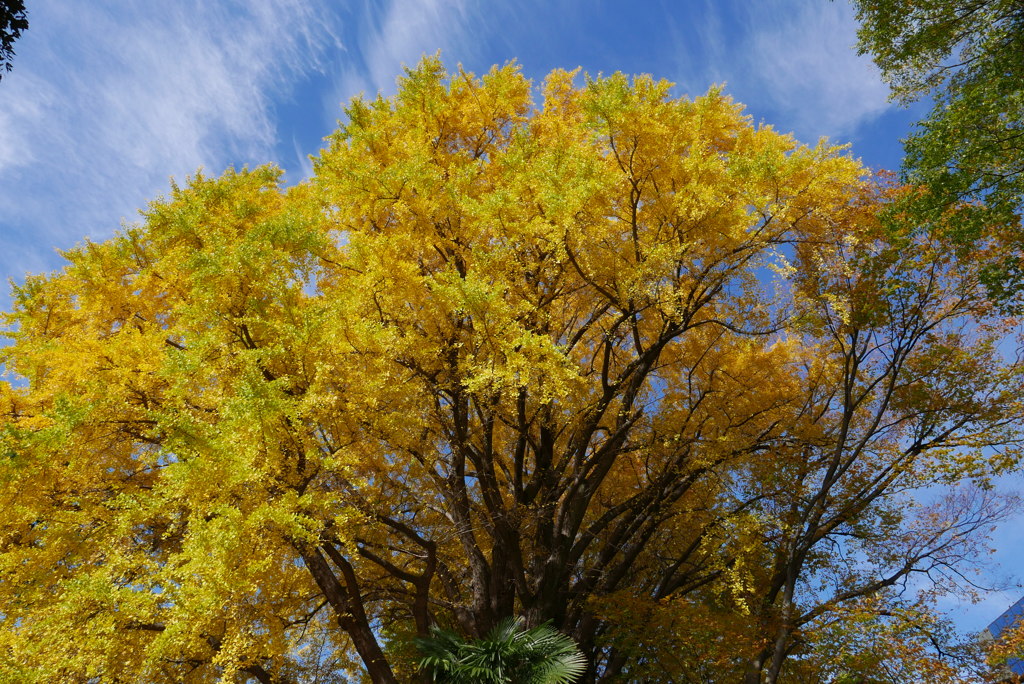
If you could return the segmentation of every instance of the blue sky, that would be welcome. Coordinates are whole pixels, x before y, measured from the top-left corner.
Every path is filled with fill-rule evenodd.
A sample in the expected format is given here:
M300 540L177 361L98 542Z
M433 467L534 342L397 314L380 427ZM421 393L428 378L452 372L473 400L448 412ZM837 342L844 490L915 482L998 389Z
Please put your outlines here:
M400 68L440 49L445 63L479 73L514 58L537 83L550 69L582 67L587 72L649 73L676 83L676 93L698 95L719 82L755 118L810 143L823 136L852 146L852 154L874 168L898 168L902 138L924 109L902 110L887 101L888 91L870 60L856 55L854 14L844 0L533 0L346 0L314 3L297 0L106 0L102 2L42 1L28 3L30 27L15 45L14 70L0 81L0 268L7 279L61 266L55 249L110 236L124 221L136 221L138 209L167 191L170 177L182 180L200 167L214 175L228 167L275 162L293 183L310 173L308 155L316 153L342 114L341 104L358 93L393 93ZM979 630L1019 598L1019 590L995 593L979 606L953 606L964 629ZM997 531L994 557L1008 573L1021 558L1018 521ZM0 309L10 306L6 289L0 295Z

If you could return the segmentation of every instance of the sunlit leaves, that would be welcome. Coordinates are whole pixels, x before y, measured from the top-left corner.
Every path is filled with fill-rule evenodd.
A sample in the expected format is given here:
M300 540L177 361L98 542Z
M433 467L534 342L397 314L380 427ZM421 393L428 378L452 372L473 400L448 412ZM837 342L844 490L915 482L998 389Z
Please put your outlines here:
M895 634L891 621L861 618L865 602L958 545L947 515L910 516L908 491L969 476L981 481L1018 460L1021 370L1001 345L1012 325L993 317L979 280L985 257L959 254L943 236L887 229L878 216L903 190L870 175L842 149L822 144L811 148L752 121L718 89L694 100L676 99L665 81L556 71L536 88L511 64L478 77L428 58L401 79L397 97L356 100L316 161L313 180L285 190L272 167L191 178L148 207L140 224L66 252L68 266L18 285L2 362L13 378L0 386L0 615L0 669L11 682L86 677L140 681L326 681L362 667L373 682L397 682L416 673L412 639L439 623L478 639L514 614L532 627L547 622L580 643L592 678L766 678L841 668L821 656L841 634ZM985 498L963 536L974 540L1010 506ZM908 671L923 672L942 659L928 652Z

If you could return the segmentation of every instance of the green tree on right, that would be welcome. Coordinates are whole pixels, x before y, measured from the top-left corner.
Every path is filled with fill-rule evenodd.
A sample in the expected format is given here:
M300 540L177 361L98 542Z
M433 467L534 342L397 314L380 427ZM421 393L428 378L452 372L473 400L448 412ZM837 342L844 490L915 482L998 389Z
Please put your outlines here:
M923 192L907 206L916 224L951 235L965 249L975 248L984 224L1012 225L1021 231L1020 213L1024 203L1024 3L1020 0L853 0L861 26L859 33L859 52L872 56L892 90L894 99L905 105L931 95L935 105L905 142L904 180L921 187ZM1005 308L1020 311L1024 302L1024 271L1020 249L1007 250L986 269L988 292ZM1021 232L1007 237L1010 244L1021 245Z

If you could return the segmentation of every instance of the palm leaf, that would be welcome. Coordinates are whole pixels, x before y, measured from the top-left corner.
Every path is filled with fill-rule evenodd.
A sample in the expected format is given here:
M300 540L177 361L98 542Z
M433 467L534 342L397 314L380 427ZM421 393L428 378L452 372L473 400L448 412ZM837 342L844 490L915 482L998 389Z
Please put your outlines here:
M430 673L433 681L440 684L573 684L586 670L586 661L571 638L559 632L548 624L526 629L521 619L512 617L501 620L483 639L468 642L452 632L434 627L429 637L414 640L422 655L419 668Z

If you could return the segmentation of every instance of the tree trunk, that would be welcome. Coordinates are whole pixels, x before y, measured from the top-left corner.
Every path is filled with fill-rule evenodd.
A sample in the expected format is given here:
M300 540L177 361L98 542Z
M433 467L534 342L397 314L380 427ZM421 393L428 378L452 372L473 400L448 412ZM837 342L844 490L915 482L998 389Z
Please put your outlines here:
M765 660L767 656L767 652L762 652L749 662L746 671L744 675L743 684L761 684L762 678L762 673Z
M334 611L338 624L349 636L364 665L373 684L399 684L369 624L362 605L350 566L340 554L330 554L347 578L344 585L330 568L320 549L303 543L295 543L308 569ZM328 544L324 549L329 552L333 550Z

